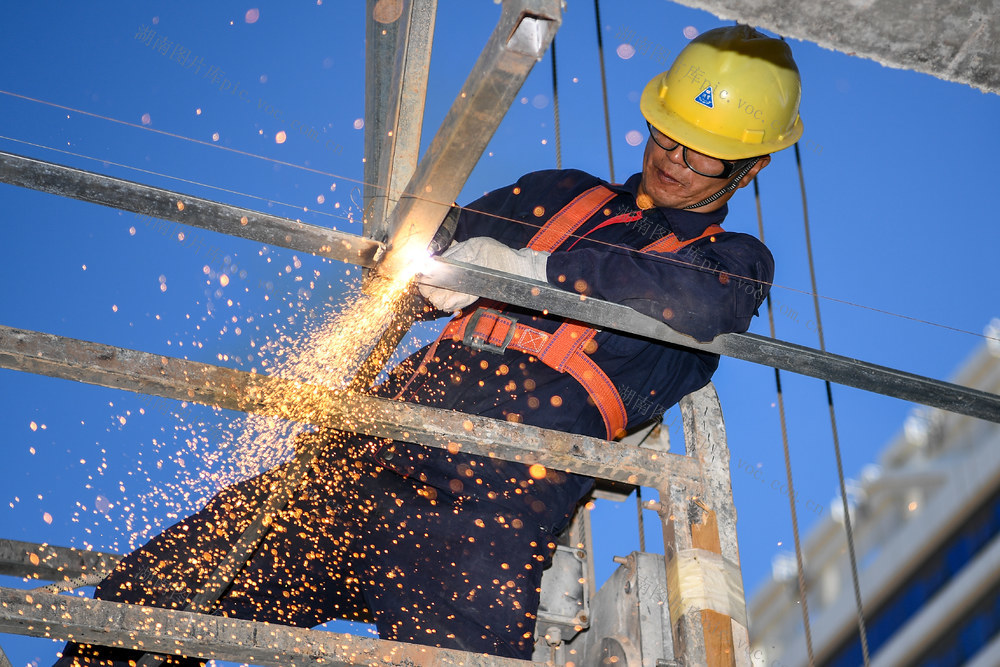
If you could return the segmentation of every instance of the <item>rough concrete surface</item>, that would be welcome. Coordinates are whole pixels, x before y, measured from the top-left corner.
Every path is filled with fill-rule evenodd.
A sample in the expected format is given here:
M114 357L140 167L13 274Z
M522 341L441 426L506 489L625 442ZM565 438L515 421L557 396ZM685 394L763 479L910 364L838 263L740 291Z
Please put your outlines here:
M927 73L942 79L966 84L987 92L1000 93L1000 0L941 1L937 0L807 0L796 2L785 0L676 0L679 4L708 11L721 18L760 27L784 36L815 42L823 47L871 59L887 66Z

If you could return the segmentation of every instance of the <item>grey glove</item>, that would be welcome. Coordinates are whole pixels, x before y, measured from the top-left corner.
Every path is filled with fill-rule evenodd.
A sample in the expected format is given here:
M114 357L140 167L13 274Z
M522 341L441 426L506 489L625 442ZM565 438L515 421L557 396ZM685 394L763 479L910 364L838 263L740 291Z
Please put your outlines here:
M525 248L514 250L500 242L488 237L476 237L454 244L441 255L447 258L492 269L546 283L546 266L549 253ZM441 288L419 285L418 290L429 302L442 311L453 311L466 307L475 301L480 297Z

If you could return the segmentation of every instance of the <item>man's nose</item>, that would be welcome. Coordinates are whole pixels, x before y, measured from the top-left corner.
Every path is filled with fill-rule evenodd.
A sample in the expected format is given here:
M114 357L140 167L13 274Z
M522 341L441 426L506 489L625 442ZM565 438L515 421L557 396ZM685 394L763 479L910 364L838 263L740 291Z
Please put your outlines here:
M671 161L679 165L684 165L683 154L684 146L678 143L671 151L660 147Z

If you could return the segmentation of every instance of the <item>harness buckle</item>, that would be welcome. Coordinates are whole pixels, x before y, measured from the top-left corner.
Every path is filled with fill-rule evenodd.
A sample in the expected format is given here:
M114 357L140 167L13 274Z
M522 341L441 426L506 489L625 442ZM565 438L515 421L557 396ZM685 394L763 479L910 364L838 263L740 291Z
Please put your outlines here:
M474 349L499 354L503 354L513 339L516 328L516 318L502 314L498 310L480 307L470 315L464 331L462 343ZM485 313L489 313L499 319L504 319L510 321L510 325L504 340L501 344L489 343L489 333L482 335L477 335L476 328L481 318Z

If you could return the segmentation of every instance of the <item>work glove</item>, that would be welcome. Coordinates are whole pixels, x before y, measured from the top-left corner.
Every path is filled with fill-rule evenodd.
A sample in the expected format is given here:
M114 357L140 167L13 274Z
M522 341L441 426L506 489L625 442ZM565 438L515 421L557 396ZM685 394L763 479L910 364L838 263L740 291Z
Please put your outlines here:
M443 253L442 257L504 272L542 282L547 282L546 273L546 264L549 253L525 248L515 250L494 239L487 237L475 237L465 241L453 244ZM477 296L431 286L419 285L418 290L430 303L440 310L449 312L463 308L478 300Z

